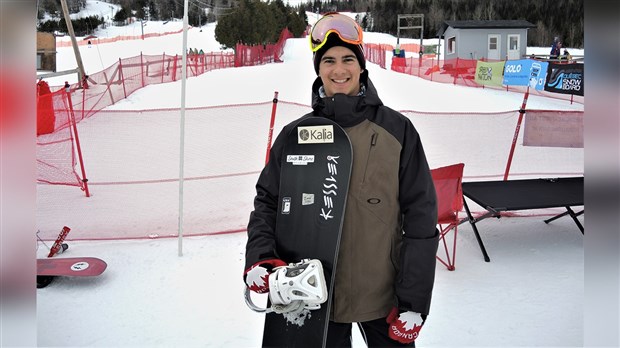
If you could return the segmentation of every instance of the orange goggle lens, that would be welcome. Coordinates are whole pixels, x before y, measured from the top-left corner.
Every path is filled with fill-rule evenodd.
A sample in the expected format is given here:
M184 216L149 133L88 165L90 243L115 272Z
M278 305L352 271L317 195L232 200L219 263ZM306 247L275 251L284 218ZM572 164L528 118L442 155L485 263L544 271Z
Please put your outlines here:
M316 22L311 31L310 36L310 44L312 52L315 52L321 48L325 43L329 34L332 33L336 33L340 38L343 41L351 44L358 45L363 43L363 33L359 25L350 17L337 13L328 13Z

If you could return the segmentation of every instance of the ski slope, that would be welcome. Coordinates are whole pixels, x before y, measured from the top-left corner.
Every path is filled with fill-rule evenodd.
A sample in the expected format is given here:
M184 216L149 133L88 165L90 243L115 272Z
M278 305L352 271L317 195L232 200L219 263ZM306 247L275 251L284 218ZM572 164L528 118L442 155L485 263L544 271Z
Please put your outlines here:
M89 279L58 279L47 288L37 290L37 337L39 346L82 347L260 347L263 317L249 310L244 303L242 278L246 234L238 234L183 238L183 256L178 255L179 240L170 239L69 242L70 248L62 257L93 256L105 260L109 266L100 277ZM572 221L566 217L545 225L540 216L487 220L479 225L492 261L484 263L471 229L466 223L459 227L456 271L450 272L438 263L431 313L417 343L422 347L580 346L583 341L583 306L584 286L583 237ZM217 70L187 80L186 107L194 107L270 101L278 90L280 99L308 105L310 101L310 86L315 77L307 41L293 38L286 45L283 63L260 66ZM383 69L368 63L369 74L385 104L395 109L435 112L489 112L515 110L520 107L524 95L516 93L435 83ZM162 37L80 47L87 73L99 71L121 58L144 54L181 53L182 33ZM179 82L145 87L109 109L136 110L180 107L181 86ZM220 49L213 36L214 24L192 29L188 33L189 46L209 51ZM527 107L551 110L583 110L583 105L531 95ZM473 142L467 131L485 129L485 123L472 122L463 126L462 138L441 138L446 147L458 149L460 144ZM58 49L58 70L76 68L71 47ZM181 22L149 23L144 30L168 30ZM385 34L365 33L368 42L395 39ZM583 167L583 151L569 160L578 168ZM166 208L171 215L179 210L175 201ZM47 255L45 246L39 244L38 257ZM422 139L430 142L442 136L431 134ZM356 334L353 347L365 346ZM113 217L102 215L102 219L114 224ZM220 154L225 157L229 149L223 145ZM106 200L105 194L97 193L96 200ZM262 135L255 140L263 146L265 141ZM554 149L538 148L541 155ZM112 207L123 202L104 202ZM145 206L159 203L144 201ZM116 35L109 30L105 35Z

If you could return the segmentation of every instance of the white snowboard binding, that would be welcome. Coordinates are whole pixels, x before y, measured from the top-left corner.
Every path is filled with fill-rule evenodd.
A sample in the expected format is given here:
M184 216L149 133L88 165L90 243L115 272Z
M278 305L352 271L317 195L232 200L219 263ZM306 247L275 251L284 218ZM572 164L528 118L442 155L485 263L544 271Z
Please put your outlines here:
M245 300L249 308L257 312L266 313L274 312L279 313L283 313L300 312L306 308L312 310L319 309L322 303L327 300L327 289L321 261L314 259L305 259L298 263L292 263L287 266L284 266L275 268L273 273L269 275L269 297L271 304L271 308L262 308L255 305L251 298L251 291L246 286L245 291Z

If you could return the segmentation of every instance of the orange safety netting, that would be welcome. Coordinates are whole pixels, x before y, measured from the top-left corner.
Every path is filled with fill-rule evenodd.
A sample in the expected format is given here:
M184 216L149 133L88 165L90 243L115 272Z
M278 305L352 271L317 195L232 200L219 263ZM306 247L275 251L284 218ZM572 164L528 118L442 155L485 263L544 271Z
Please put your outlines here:
M121 59L110 67L87 77L88 88L82 90L72 85L68 94L62 89L48 93L41 83L37 100L40 125L37 147L38 186L37 193L37 220L42 238L54 239L60 226L72 226L74 239L102 239L147 238L176 236L178 217L175 209L178 205L179 145L178 109L138 111L109 111L103 110L146 85L178 81L181 77L182 61L180 56L161 54ZM185 173L186 190L184 220L184 235L201 235L243 231L247 223L256 179L263 165L273 102L255 104L227 105L186 110ZM501 113L434 113L403 110L403 114L412 119L424 141L429 163L433 168L458 162L467 163L465 177L473 180L499 177L503 175L519 112L516 104L515 110ZM558 148L541 154L532 146L519 146L515 154L511 176L557 176L582 174L583 148ZM271 46L237 47L237 54L223 52L187 55L187 77L195 76L217 69L279 61L284 43L290 34L282 33L279 43ZM421 58L409 58L401 65L392 63L392 70L400 66L401 72L436 81L469 85L474 79L466 77L472 62L449 62L453 68L445 69L446 63L426 55ZM88 198L71 186L83 186L83 179L76 172L75 138L71 131L69 99L70 97L83 148L85 167L93 197ZM280 101L277 105L275 133L285 124L311 110L309 106ZM392 49L390 45L368 44L364 47L367 60L386 68L386 52ZM468 129L467 140L454 149L440 139L463 137L462 129ZM466 125L474 121L484 121L485 129L472 129ZM554 113L565 115L563 111L545 111L545 118ZM53 119L53 131L49 126Z

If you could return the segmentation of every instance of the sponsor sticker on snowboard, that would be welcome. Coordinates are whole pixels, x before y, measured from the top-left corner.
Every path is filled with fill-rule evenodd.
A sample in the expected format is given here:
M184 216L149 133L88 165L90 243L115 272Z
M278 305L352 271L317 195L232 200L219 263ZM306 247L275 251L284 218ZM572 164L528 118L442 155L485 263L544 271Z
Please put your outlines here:
M298 144L305 144L328 143L334 143L334 136L333 125L320 125L316 126L298 126Z

